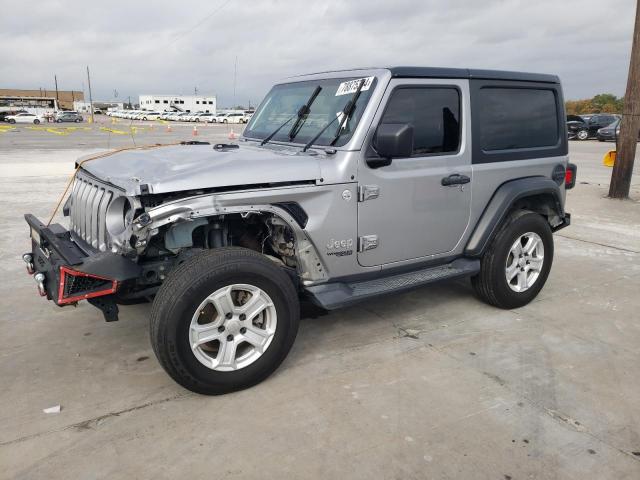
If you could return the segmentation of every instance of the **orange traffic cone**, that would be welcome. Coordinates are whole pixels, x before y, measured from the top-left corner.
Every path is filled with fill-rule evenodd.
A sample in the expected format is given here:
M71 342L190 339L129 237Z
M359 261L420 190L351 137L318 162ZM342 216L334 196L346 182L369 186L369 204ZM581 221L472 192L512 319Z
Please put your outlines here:
M170 132L172 131L171 129L171 125L169 124L167 124L166 132Z
M234 132L233 127L232 127L230 132L228 136L229 139L231 140L235 140L237 137L235 133Z
M193 129L192 136L198 136L198 133L197 126L194 125Z

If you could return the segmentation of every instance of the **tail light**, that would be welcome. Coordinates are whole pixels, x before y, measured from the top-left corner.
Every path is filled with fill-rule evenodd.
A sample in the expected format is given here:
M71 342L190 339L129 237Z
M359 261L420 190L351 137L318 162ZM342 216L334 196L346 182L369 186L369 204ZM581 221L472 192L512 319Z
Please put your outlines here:
M73 270L64 266L60 266L60 278L57 304L59 305L71 303L90 298L112 294L116 292L118 282L112 279Z
M570 189L574 187L576 180L577 166L569 162L565 171L565 188Z

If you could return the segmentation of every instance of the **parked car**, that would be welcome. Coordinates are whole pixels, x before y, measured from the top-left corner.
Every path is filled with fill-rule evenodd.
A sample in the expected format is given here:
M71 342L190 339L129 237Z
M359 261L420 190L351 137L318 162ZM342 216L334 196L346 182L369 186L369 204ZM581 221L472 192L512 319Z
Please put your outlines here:
M160 117L160 112L150 111L140 111L133 115L132 119L137 120L141 120L145 121L150 120L155 120Z
M224 123L224 124L228 123L232 124L247 123L244 113L238 112L231 112L216 116L217 123Z
M26 123L39 124L45 121L44 117L40 115L24 112L26 113L20 113L13 115L9 115L5 117L6 121L12 124L21 123Z
M483 70L399 67L393 68L328 72L287 80L273 87L245 130L240 144L191 142L149 150L121 151L81 162L62 212L69 217L69 230L58 224L49 225L27 213L32 248L23 257L40 293L62 307L87 300L102 311L107 321L118 320L118 304L154 297L150 313L150 338L159 363L177 383L199 394L220 394L250 387L267 378L284 360L295 340L300 319L300 296L330 310L447 279L469 277L479 297L492 306L510 310L526 305L536 297L548 279L554 255L553 233L571 224L565 208L566 193L576 182L576 166L568 162L568 141L557 125L566 118L558 76ZM401 310L407 297L394 297L388 301Z
M216 116L212 113L199 113L195 118L194 122L212 123L212 119Z
M598 130L611 124L619 117L613 114L596 114L592 115L588 115L588 120L581 116L577 118L582 118L582 122L574 118L577 116L571 116L572 120L567 119L567 127L568 135L570 139L586 140L590 138L596 138Z
M616 139L620 134L620 126L621 120L619 117L616 121L606 127L599 129L597 133L597 139L602 142L607 141L616 141ZM640 141L640 131L638 134L638 138Z
M79 123L83 121L83 117L77 112L66 111L60 113L55 116L55 122L59 123L66 122L72 122Z
M160 120L168 120L168 117L174 113L176 112L170 111L164 111L164 113L163 111L159 117Z
M203 112L188 112L188 114L183 117L182 120L183 121L195 122L197 117Z
M11 110L9 111L4 111L0 112L0 121L2 122L6 122L8 116L14 116L20 113L27 113L26 110Z

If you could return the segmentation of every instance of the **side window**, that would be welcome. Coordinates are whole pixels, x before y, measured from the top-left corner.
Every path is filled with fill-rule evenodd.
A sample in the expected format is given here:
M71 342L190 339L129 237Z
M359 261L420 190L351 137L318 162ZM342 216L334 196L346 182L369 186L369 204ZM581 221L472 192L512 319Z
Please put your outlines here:
M413 154L418 155L448 153L454 153L458 151L460 143L460 94L458 89L454 87L399 87L392 93L380 123L385 124L411 124L414 128L414 145Z
M480 89L480 102L478 116L474 121L479 122L480 134L480 143L482 150L487 151L507 150L554 146L558 144L559 135L556 98L553 90L533 88L508 88L488 87Z

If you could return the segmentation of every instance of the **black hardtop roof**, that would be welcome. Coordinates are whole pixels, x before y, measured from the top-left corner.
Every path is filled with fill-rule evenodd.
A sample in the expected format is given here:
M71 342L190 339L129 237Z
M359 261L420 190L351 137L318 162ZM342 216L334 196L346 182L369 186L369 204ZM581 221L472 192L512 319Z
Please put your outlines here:
M493 70L453 68L431 67L401 66L387 68L395 78L449 78L472 79L502 80L553 83L560 83L559 77L555 75L534 73Z

